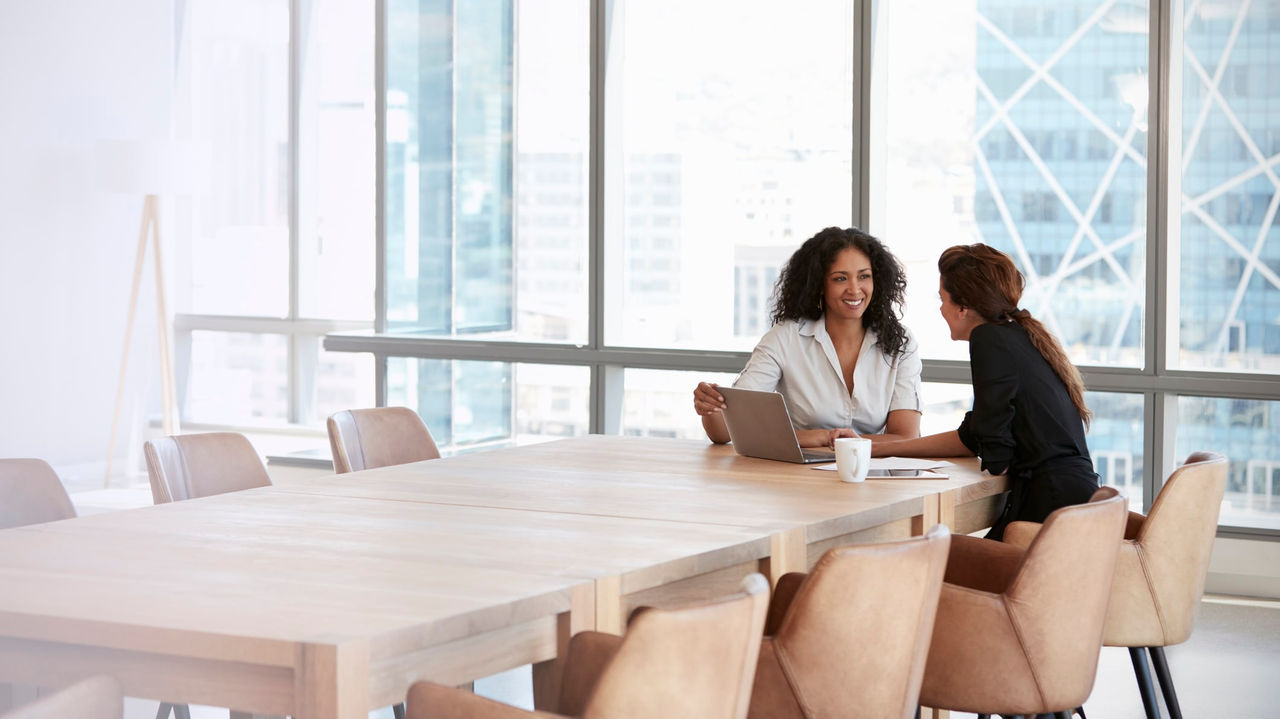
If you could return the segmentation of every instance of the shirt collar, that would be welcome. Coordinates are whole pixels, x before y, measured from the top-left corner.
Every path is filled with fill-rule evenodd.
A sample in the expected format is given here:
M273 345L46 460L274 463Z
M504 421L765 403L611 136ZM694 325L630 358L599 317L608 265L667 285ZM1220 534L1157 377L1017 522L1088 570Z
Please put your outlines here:
M798 335L805 336L815 337L820 339L827 338L829 343L829 336L825 327L825 316L821 315L817 319L801 318L798 325ZM874 344L878 337L874 331L867 329L865 332L864 345L870 342Z

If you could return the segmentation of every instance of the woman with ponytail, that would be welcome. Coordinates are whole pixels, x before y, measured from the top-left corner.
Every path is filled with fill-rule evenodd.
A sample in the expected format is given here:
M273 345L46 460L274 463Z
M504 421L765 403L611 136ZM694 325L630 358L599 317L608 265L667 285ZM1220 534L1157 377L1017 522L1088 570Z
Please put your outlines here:
M1086 502L1099 485L1085 440L1085 430L1092 416L1084 401L1084 386L1079 374L1054 336L1026 310L1018 307L1024 287L1022 276L1009 256L984 244L949 247L939 259L941 313L955 341L969 341L974 404L957 430L915 439L873 442L875 456L980 456L982 469L994 475L1008 474L1012 480L1009 500L987 538L1000 539L1008 522L1022 520L1041 522L1056 508Z

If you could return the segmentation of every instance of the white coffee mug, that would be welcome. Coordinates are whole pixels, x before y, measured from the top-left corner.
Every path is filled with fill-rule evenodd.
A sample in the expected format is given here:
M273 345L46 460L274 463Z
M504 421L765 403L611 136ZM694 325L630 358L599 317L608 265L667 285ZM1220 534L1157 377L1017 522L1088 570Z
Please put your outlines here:
M865 480L868 473L871 457L872 443L870 439L858 437L837 438L834 442L834 447L839 478L845 482L861 482Z

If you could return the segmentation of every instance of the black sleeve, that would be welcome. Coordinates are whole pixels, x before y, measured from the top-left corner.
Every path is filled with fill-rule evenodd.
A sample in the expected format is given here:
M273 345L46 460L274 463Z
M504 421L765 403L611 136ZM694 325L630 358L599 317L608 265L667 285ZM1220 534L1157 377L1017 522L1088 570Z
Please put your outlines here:
M1006 471L1013 456L1015 442L1012 433L1012 423L1014 416L1014 401L1018 388L1016 362L1012 348L1007 346L999 328L975 328L970 338L970 358L974 397L974 410L967 414L959 432L961 441L982 459L981 466L991 474L1000 474Z

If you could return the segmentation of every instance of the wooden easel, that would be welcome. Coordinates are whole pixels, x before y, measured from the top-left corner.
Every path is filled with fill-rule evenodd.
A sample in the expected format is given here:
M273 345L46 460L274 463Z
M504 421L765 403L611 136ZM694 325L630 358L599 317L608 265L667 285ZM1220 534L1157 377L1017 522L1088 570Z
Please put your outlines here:
M158 338L162 387L162 423L164 434L171 435L179 433L176 387L170 349L164 285L157 195L147 194L144 201L131 292L117 392L112 421L110 440L107 455L104 488L109 486L114 449L116 442L120 413L125 391L127 367L132 335L148 242L154 238L154 244Z

